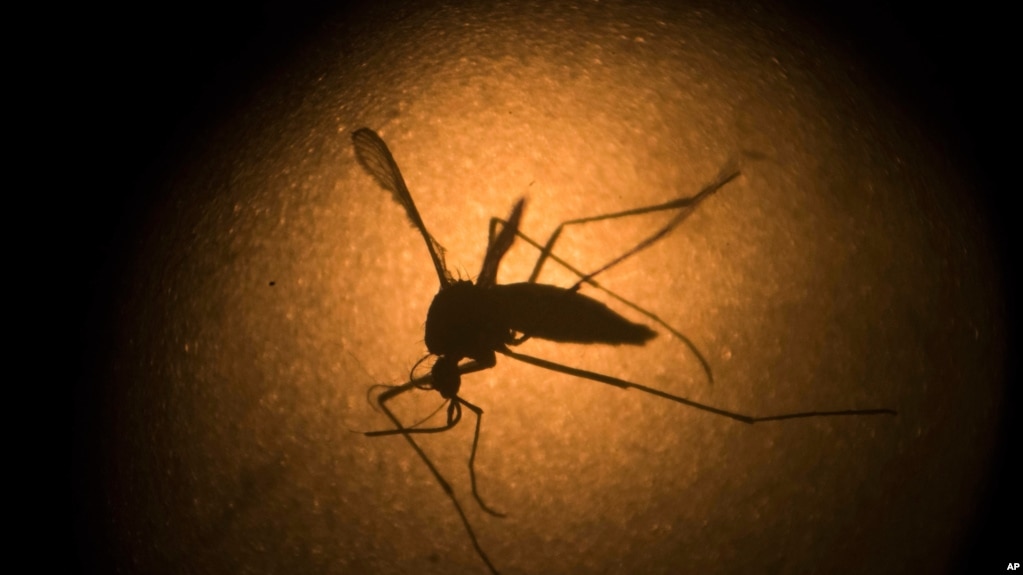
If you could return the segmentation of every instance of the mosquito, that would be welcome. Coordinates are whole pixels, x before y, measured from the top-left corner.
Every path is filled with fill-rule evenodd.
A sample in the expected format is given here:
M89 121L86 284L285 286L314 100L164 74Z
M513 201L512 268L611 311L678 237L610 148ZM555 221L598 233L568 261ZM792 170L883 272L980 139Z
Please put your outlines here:
M700 203L740 175L738 167L727 166L715 181L695 195L652 206L562 222L543 245L519 232L525 199L516 201L507 220L491 219L487 251L477 281L456 280L446 268L443 246L427 231L397 164L385 142L372 129L360 128L351 135L356 156L363 169L403 207L411 224L419 231L430 254L440 285L429 309L425 327L425 342L429 353L413 366L407 383L389 386L375 398L379 409L393 422L394 429L365 432L369 437L401 435L422 460L454 506L476 552L492 574L499 573L480 544L476 534L452 488L412 435L449 431L460 422L465 408L475 414L476 424L468 464L472 495L481 509L492 516L505 516L487 505L479 495L474 466L479 440L483 410L459 395L462 376L495 367L497 353L542 368L625 389L633 389L747 424L815 417L897 415L892 409L865 409L802 412L756 417L711 406L636 383L516 352L511 349L531 338L583 344L642 345L657 335L650 327L626 319L603 303L578 292L583 284L594 286L668 330L690 348L712 381L710 366L690 340L651 313L600 286L594 278L665 237L688 217ZM553 246L567 226L670 210L678 211L666 225L596 270L587 274L573 267L553 253ZM435 427L419 427L433 415L411 426L404 425L386 404L396 397L415 389L437 391L444 400L437 412L447 406L445 424ZM518 237L541 251L527 282L496 284L499 263ZM553 260L580 278L568 289L536 282L545 261ZM437 357L428 375L415 376L416 368L430 357Z

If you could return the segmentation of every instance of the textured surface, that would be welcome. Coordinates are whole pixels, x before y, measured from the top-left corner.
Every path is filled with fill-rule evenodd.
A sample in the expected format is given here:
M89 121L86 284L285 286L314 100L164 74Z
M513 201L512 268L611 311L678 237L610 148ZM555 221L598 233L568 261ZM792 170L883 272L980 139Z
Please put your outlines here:
M936 572L950 557L974 506L996 425L1003 345L992 266L967 186L926 144L914 125L877 99L867 76L812 34L764 13L581 2L554 7L502 2L483 12L443 5L367 14L364 27L329 29L239 111L173 183L142 248L120 308L118 345L111 365L106 515L118 564L128 571L179 573L467 573L484 571L447 498L401 438L366 438L356 432L387 427L365 398L373 383L401 383L423 352L423 321L438 282L422 240L389 195L358 168L349 143L353 129L371 126L390 144L430 233L447 248L450 271L469 278L479 270L490 216L505 216L516 198L527 196L523 231L541 238L563 220L651 204L695 193L738 157L744 174L708 200L669 238L602 277L605 285L659 315L693 341L715 370L712 386L684 345L664 333L642 348L555 345L531 340L520 350L752 415L823 409L891 407L901 415L744 425L648 396L500 360L496 369L465 378L462 395L486 411L477 468L482 495L509 517L494 520L472 505L466 468L472 425L421 442L453 486L492 561L505 573ZM581 269L593 269L665 221L666 216L647 216L568 230L556 251ZM536 253L519 243L500 270L500 282L523 281ZM396 407L411 422L430 413L440 399L425 393ZM573 277L552 267L542 281L567 286Z

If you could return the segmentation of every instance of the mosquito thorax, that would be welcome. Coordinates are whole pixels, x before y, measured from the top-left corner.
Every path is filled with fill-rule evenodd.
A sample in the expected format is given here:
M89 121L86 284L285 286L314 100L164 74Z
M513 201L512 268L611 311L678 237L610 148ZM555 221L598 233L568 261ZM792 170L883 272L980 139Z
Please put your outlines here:
M465 280L455 282L437 293L431 304L426 321L425 342L429 351L438 356L466 357L487 363L493 362L494 351L502 347L509 338L509 330L501 319L501 310L494 305L489 291Z

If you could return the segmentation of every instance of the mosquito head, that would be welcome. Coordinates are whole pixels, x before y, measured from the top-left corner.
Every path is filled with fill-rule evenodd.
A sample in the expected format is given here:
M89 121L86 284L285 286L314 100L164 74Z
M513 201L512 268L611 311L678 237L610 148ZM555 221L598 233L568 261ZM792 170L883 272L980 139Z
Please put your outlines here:
M446 399L451 399L456 396L460 388L460 373L458 367L459 360L451 356L441 355L434 364L432 370L433 388L439 392Z

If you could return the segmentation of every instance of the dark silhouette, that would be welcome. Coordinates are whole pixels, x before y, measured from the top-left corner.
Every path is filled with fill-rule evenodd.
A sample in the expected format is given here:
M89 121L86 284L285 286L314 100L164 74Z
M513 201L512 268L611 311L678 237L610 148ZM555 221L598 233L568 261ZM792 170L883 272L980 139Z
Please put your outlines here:
M637 390L748 424L799 418L859 415L897 415L890 409L815 411L757 417L731 412L628 381L515 352L510 349L533 337L561 342L642 345L657 334L646 326L628 321L602 303L579 293L582 283L596 287L668 329L689 347L699 360L709 380L713 380L709 364L690 341L653 314L601 287L593 278L665 237L693 212L699 203L741 174L735 166L726 166L715 182L696 195L653 206L563 222L543 246L518 232L525 199L517 200L507 220L491 219L488 247L477 282L454 280L445 266L444 249L427 231L396 163L384 141L373 131L363 127L352 134L357 160L404 208L411 224L421 232L438 275L440 286L427 315L425 342L430 353L415 364L407 383L389 387L376 398L379 406L397 429L368 432L367 436L402 435L422 459L454 505L480 558L494 574L498 572L480 545L472 527L448 482L413 439L412 434L442 432L453 428L461 419L463 406L476 414L476 427L469 459L469 471L473 496L484 511L496 516L504 516L486 505L478 495L474 467L483 410L458 395L462 375L495 367L497 353L543 368L622 388ZM566 226L666 210L678 210L674 218L654 233L592 273L582 273L552 253L552 248ZM447 402L446 424L438 427L405 427L386 405L388 401L412 389L435 389ZM498 286L496 279L499 263L518 236L539 249L541 253L527 282ZM581 278L572 286L565 288L535 283L543 265L550 258ZM437 357L429 375L414 377L415 368L432 355Z

